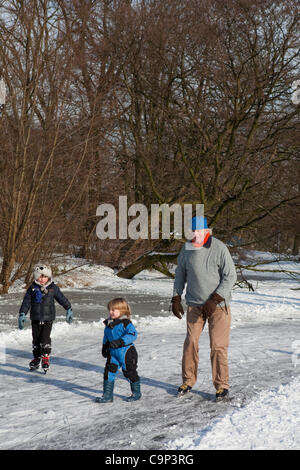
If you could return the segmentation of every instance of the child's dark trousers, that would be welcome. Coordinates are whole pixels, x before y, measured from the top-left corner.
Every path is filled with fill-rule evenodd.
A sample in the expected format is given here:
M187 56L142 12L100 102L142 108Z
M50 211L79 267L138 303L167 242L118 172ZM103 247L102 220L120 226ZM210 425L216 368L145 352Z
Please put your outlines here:
M33 338L32 344L33 354L34 358L38 358L45 354L51 354L51 338L50 338L52 327L53 322L49 321L42 322L34 320L32 322L32 340Z

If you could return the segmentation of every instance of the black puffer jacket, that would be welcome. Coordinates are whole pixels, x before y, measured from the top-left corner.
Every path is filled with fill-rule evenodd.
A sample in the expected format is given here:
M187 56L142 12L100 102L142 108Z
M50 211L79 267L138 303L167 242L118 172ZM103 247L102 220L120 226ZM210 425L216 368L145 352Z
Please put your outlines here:
M69 300L64 296L57 285L53 282L46 287L48 293L43 293L40 286L34 282L28 289L25 295L19 311L20 313L23 312L27 314L30 308L30 320L47 321L54 321L56 313L55 304L55 300L67 310L72 307Z

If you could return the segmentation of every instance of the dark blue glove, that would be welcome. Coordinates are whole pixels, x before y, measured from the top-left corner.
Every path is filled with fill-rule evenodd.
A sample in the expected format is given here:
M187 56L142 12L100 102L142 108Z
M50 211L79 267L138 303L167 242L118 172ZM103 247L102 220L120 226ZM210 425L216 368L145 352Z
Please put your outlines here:
M71 308L70 307L67 311L66 316L66 322L70 324L71 322L72 324L73 318L73 313Z
M119 340L114 340L109 343L109 347L113 349L118 349L116 348L124 347L125 345L123 340L121 339L117 339Z
M18 322L18 326L20 330L24 329L25 324L26 320L26 314L23 312L19 314Z

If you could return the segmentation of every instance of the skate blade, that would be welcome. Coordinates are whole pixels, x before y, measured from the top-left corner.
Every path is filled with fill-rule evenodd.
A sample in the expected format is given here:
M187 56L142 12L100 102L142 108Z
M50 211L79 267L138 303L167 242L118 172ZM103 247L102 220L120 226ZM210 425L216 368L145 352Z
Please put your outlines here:
M31 372L36 372L40 374L47 375L45 374L49 371L48 370L37 368L29 368L28 371Z

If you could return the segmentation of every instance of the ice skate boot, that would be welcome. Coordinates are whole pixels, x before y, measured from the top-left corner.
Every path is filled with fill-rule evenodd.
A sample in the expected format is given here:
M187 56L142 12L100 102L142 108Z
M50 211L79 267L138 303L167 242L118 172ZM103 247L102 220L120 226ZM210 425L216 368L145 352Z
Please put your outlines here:
M43 355L42 356L42 368L45 374L46 374L49 369L50 363L50 358L49 354L45 354Z
M29 366L30 370L35 370L39 368L40 367L40 363L41 359L40 357L36 357L38 358L34 358L30 361Z

